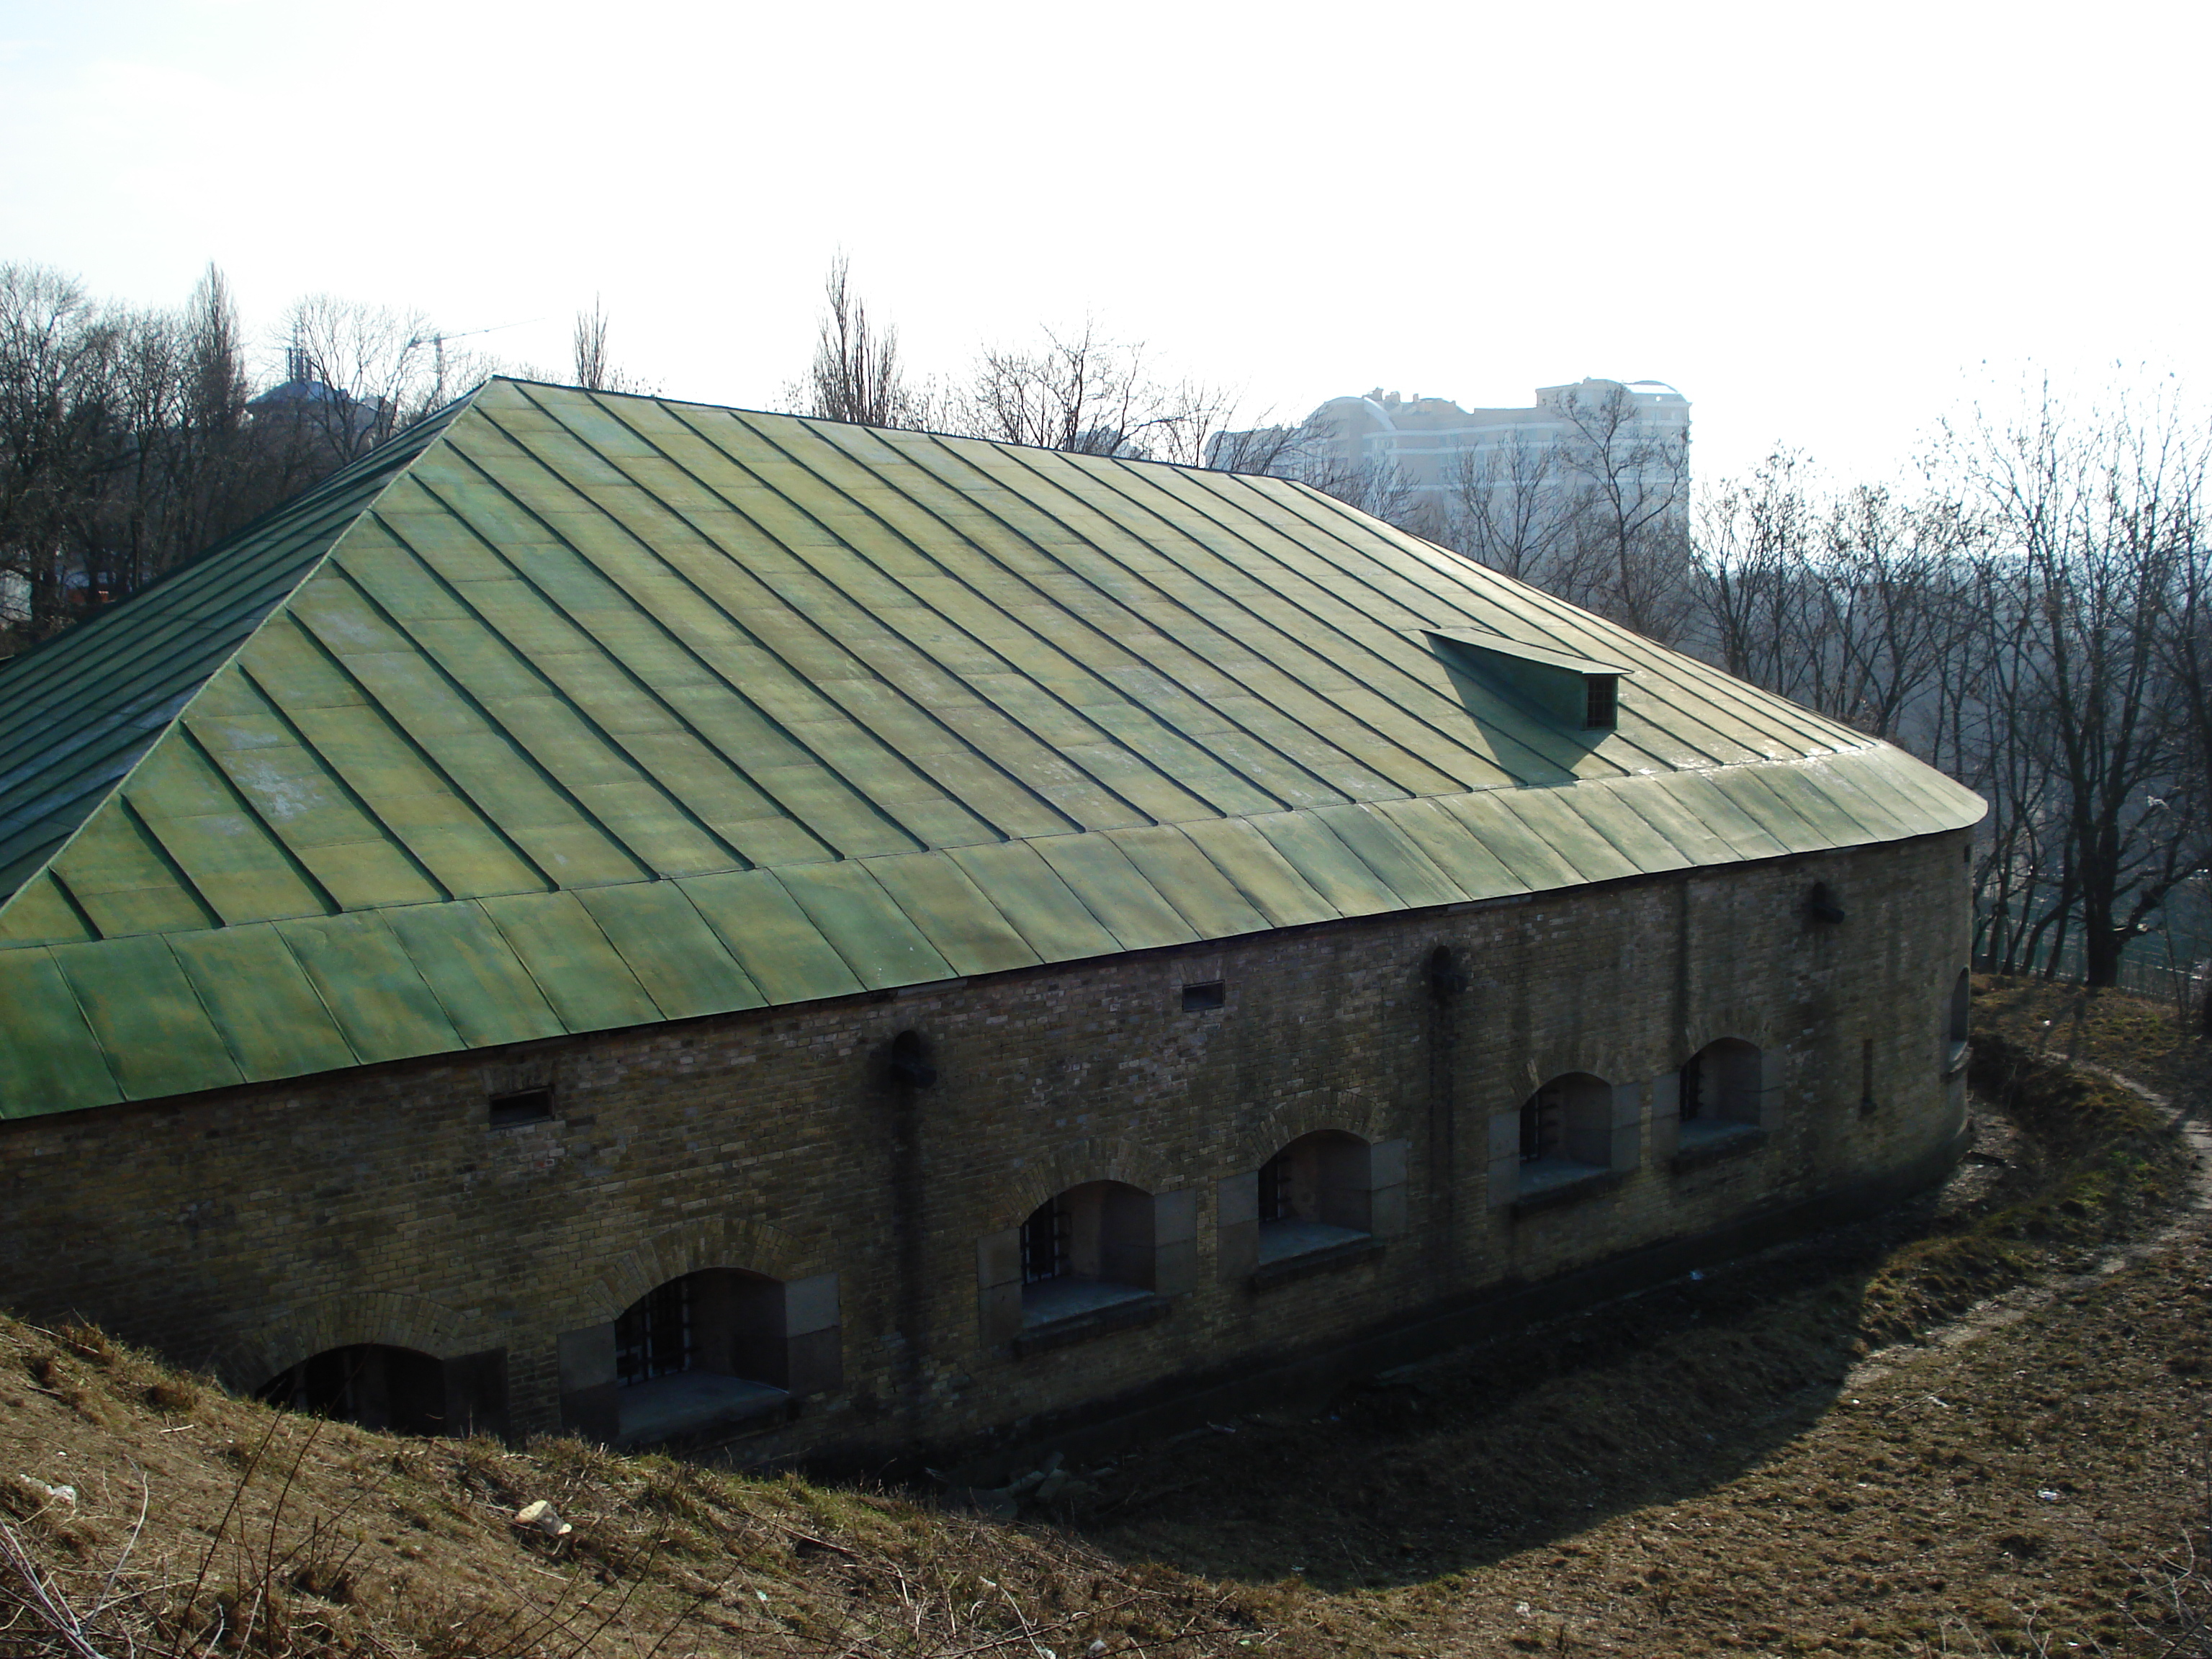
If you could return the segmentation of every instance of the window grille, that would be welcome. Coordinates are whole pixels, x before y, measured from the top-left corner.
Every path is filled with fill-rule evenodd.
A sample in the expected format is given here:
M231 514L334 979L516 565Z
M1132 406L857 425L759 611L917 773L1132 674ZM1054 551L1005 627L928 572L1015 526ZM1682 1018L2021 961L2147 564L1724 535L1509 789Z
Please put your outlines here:
M1546 1090L1531 1097L1522 1109L1520 1132L1520 1161L1529 1164L1558 1154L1561 1145L1565 1100L1558 1091Z
M1703 1056L1694 1056L1680 1069L1680 1120L1686 1122L1698 1120L1702 1116L1705 1102Z
M1610 675L1590 674L1585 677L1586 699L1584 725L1587 729L1613 729L1617 725L1617 678Z
M1291 1161L1286 1154L1279 1153L1262 1166L1259 1174L1258 1194L1258 1212L1261 1221L1279 1221L1294 1218L1291 1189L1292 1182Z
M626 1386L689 1370L694 1358L689 1279L680 1278L660 1285L619 1317L617 1328L617 1364L618 1382Z
M1033 1212L1023 1226L1021 1237L1024 1283L1037 1283L1065 1275L1068 1268L1070 1224L1067 1206L1057 1195Z

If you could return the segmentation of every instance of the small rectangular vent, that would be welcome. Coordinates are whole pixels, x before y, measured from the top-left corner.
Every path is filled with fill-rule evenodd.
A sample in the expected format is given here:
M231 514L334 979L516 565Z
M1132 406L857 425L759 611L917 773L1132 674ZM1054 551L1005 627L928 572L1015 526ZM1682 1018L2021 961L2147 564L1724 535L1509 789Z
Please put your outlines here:
M1183 986L1182 994L1182 1006L1184 1012L1198 1012L1221 1009L1225 1004L1225 986L1224 981L1216 981Z
M1611 730L1616 728L1618 717L1617 676L1591 674L1585 677L1586 701L1584 729Z
M489 1124L494 1128L511 1127L550 1120L553 1115L553 1096L550 1088L540 1088L491 1097L489 1102Z

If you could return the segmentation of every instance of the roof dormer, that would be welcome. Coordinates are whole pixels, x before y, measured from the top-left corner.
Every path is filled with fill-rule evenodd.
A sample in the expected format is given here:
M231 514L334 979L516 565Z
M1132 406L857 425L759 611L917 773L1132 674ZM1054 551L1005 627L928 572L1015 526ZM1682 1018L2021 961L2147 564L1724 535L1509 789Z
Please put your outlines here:
M1425 629L1427 638L1441 646L1467 670L1531 702L1569 729L1609 732L1618 726L1619 680L1634 675L1634 670L1530 645L1470 629Z

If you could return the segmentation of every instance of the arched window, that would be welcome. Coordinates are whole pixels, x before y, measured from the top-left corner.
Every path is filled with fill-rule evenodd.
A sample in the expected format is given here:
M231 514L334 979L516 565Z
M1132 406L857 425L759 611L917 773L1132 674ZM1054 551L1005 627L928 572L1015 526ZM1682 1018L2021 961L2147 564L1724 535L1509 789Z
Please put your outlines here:
M612 1333L619 1438L626 1444L646 1444L739 1426L750 1419L777 1414L787 1405L790 1376L786 1285L763 1275L733 1269L708 1269L665 1282L634 1304L616 1320Z
M1519 1191L1525 1194L1579 1180L1611 1167L1613 1090L1604 1080L1586 1073L1571 1073L1554 1079L1534 1091L1522 1104L1519 1116Z
M1071 1188L1048 1200L1030 1214L1020 1228L1023 1324L1030 1326L1072 1317L1153 1294L1155 1273L1154 1201L1152 1195L1119 1181L1095 1181Z
M1759 1123L1762 1081L1760 1050L1747 1042L1724 1037L1704 1047L1680 1068L1677 1078L1680 1141L1686 1144Z
M384 1344L354 1344L324 1351L284 1370L257 1391L258 1398L274 1405L351 1422L370 1429L409 1434L435 1435L465 1431L459 1424L448 1427L445 1365L432 1355Z
M1322 1131L1303 1136L1282 1148L1261 1167L1258 1178L1259 1264L1263 1267L1291 1258L1334 1248L1368 1237L1373 1228L1370 1149L1366 1142L1346 1132Z

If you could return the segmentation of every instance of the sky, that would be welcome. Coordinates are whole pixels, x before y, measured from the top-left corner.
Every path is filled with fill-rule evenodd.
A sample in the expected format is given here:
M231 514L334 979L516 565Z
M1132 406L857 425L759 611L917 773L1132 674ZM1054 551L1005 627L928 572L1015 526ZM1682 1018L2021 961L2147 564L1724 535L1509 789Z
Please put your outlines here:
M1045 325L1142 342L1158 370L1237 387L1253 415L1300 416L1327 398L1377 386L1480 404L1527 404L1534 386L1594 375L1666 380L1692 400L1697 471L1710 480L1787 444L1851 477L1899 469L1938 416L2027 373L2212 380L2212 313L2203 293L2205 140L2196 82L2212 43L2212 9L2199 5L1565 3L1242 4L750 3L260 0L0 0L0 259L58 267L116 300L174 304L211 261L229 277L255 338L274 345L286 305L311 291L420 311L470 345L561 372L577 308L603 303L616 364L679 398L772 407L808 360L827 264L842 249L872 314L896 324L911 368L957 375L983 344L1032 341Z

